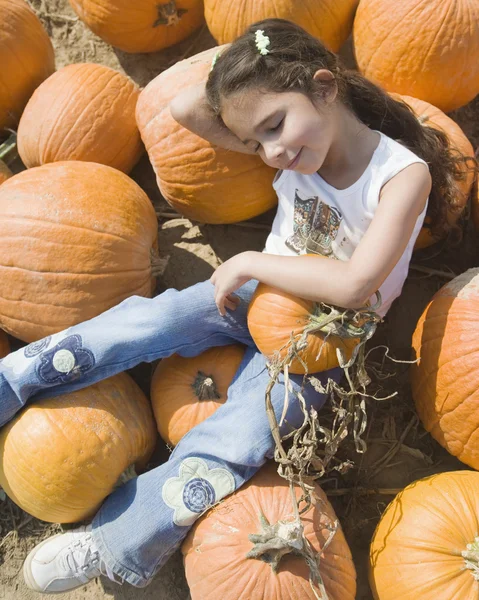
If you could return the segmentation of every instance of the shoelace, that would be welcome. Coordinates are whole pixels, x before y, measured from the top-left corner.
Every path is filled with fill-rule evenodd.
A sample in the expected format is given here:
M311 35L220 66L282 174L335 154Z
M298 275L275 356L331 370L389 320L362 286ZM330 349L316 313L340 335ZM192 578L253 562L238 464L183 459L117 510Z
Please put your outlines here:
M102 574L118 584L123 584L123 579L112 571L101 559L98 550L92 550L93 541L91 534L87 534L80 539L75 541L70 545L69 550L65 556L65 560L69 568L74 572L80 572L89 577L95 577Z

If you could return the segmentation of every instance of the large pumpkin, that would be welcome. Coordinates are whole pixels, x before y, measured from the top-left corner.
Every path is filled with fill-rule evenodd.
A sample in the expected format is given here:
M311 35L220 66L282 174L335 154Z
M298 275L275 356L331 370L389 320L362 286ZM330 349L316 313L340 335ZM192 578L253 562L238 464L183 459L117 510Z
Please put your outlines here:
M249 26L257 21L269 18L282 18L293 22L301 26L311 34L320 39L332 50L337 52L349 36L352 28L354 15L359 0L291 0L250 0L240 3L235 0L205 0L205 18L210 31L219 44L231 42L245 31ZM282 40L277 40L280 45Z
M479 473L470 471L445 472L414 482L407 487L389 504L378 525L371 544L370 555L370 581L375 600L476 600L479 596L479 583L477 576L479 569Z
M408 95L425 100L447 112L466 104L479 93L479 63L476 58L479 53L479 3L475 0L427 0L361 0L355 17L353 32L355 54L359 68L364 75L389 91Z
M76 522L92 516L106 496L110 494L119 480L131 466L144 467L155 446L157 436L149 403L140 389L128 375L122 373L81 390L30 404L12 421L0 430L0 483L7 495L25 511L42 520L53 522Z
M411 342L418 362L411 367L412 390L418 414L425 428L438 442L459 459L474 468L479 470L479 413L477 409L479 398L479 300L479 269L475 268L465 272L439 290L428 305L420 318Z
M0 332L0 359L6 356L10 351L10 347L7 335L1 329Z
M248 327L252 337L260 351L267 357L272 357L278 352L282 359L287 353L290 347L290 340L293 335L298 342L299 337L305 330L318 324L318 317L320 309L320 304L314 301L302 299L260 282L256 289L248 309ZM320 331L307 334L307 347L299 352L299 356L306 365L309 373L324 371L338 366L337 348L341 350L346 360L350 359L354 348L359 341L355 338L343 338L337 335L327 335ZM291 373L304 373L304 368L300 361L295 358L289 369ZM321 260L321 257L311 257L311 261ZM311 268L314 270L314 263Z
M31 342L93 317L133 295L151 296L154 281L152 267L156 260L157 220L152 204L141 188L126 175L110 167L89 162L72 161L53 163L21 172L0 185L0 275L2 290L0 301L0 327L17 338Z
M281 558L276 574L271 567L273 552L264 554L263 558L248 558L247 554L255 547L248 537L262 532L261 515L273 526L280 522L286 523L277 534L288 531L288 522L293 521L293 510L289 484L276 473L273 466L269 465L260 470L248 483L201 517L190 532L182 547L186 576L192 600L236 600L241 597L251 600L311 600L318 598L309 585L309 570L304 558L287 553ZM322 551L337 518L332 507L323 491L316 484L315 491L319 499L301 517L305 535L315 553L319 554L319 568L329 600L354 600L356 591L356 574L350 551L339 525L330 544ZM300 489L296 487L296 498L301 497Z
M244 354L244 347L237 344L210 349L195 357L183 357L176 355L163 359L156 368L151 383L151 401L159 433L164 440L174 447L187 432L214 413L218 407L226 402L228 388L240 364Z
M85 24L96 34L106 42L124 51L133 53L154 52L173 45L187 37L204 23L203 6L203 0L137 0L133 2L129 0L70 0L71 6Z
M463 167L464 179L458 180L458 193L456 197L456 207L449 210L447 215L449 224L454 224L459 218L467 204L468 197L474 180L474 170L472 163L474 152L472 145L460 127L442 111L429 103L409 96L393 95L400 99L410 106L417 115L423 124L443 131L448 137L452 146L465 158L471 158L471 161L465 162ZM419 234L415 245L415 249L419 249L424 248L438 241L431 233L430 229L424 227Z
M141 93L137 106L137 122L152 165L155 171L159 188L170 205L189 218L206 223L231 223L251 218L273 207L277 201L272 185L276 170L266 166L258 156L238 153L214 146L179 125L170 115L169 102L183 89L206 80L217 48L213 48L176 64L156 77Z
M0 0L0 130L8 127L12 128L16 126L24 108L35 88L55 70L53 47L41 23L25 0Z
M138 87L124 75L100 64L70 64L56 72L38 87L25 108L18 128L18 149L23 162L28 168L62 160L82 160L105 164L128 173L140 158L142 145L135 119L135 110L140 91Z

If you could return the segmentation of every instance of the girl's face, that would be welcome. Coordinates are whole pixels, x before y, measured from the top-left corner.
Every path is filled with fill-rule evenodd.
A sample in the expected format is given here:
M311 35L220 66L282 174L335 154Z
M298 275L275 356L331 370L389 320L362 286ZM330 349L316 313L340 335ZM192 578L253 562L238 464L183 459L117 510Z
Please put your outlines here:
M230 96L223 100L221 115L226 126L249 148L257 152L266 164L276 169L293 170L303 174L312 174L319 170L324 163L336 135L335 114L334 105L325 103L318 107L305 95L299 92L289 92L279 93L252 90Z

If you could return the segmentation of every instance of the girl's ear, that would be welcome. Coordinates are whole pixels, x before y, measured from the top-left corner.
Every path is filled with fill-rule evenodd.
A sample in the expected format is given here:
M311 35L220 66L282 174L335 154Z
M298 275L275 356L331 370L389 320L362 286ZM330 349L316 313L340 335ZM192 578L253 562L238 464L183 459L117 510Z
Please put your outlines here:
M326 69L319 69L314 73L313 78L318 85L321 97L324 101L328 103L332 103L336 98L338 92L338 88L335 76L330 70Z

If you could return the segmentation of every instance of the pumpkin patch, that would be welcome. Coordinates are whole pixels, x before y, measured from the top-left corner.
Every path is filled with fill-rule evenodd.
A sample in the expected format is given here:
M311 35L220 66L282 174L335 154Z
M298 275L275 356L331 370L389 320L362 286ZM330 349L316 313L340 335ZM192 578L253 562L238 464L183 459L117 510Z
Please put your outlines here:
M39 522L87 524L114 490L144 469L149 472L129 483L110 522L115 543L126 543L155 600L479 600L479 461L478 372L479 208L477 159L479 144L479 0L243 0L0 0L0 403L12 400L5 379L13 351L24 360L30 342L49 343L63 329L92 318L133 296L151 297L171 288L181 290L207 278L232 257L246 251L263 252L277 202L273 181L277 172L257 156L225 150L198 137L173 119L169 105L178 93L205 82L219 52L256 20L272 17L290 19L324 42L353 71L359 71L410 106L421 124L443 130L462 159L446 221L456 236L434 237L425 219L402 291L371 340L360 348L365 370L350 368L340 381L308 377L354 358L364 321L347 322L353 312L302 299L260 282L247 313L249 331L258 349L266 356L271 383L285 384L285 406L275 431L270 405L272 387L258 390L258 414L266 412L273 432L276 459L253 475L247 449L233 458L246 482L236 492L225 465L212 466L189 454L154 492L146 519L135 519L135 533L146 532L171 512L154 513L157 500L175 512L172 558L157 574L152 566L161 554L161 521L154 545L137 548L128 528L114 529L125 515L127 519L144 482L154 480L172 454L177 457L194 437L187 434L228 401L228 391L245 353L243 345L219 346L189 359L178 355L143 364L78 391L29 401L13 420L0 428L0 597L16 598L24 584L18 569L27 551L60 527ZM308 410L302 428L278 441L288 402L302 402L313 390L328 386L329 397L320 411ZM291 198L294 236L307 239L326 198L299 193ZM334 67L330 83L355 113L367 116L369 105L340 87L355 81ZM286 41L265 30L250 46L259 53L250 57L258 67ZM321 240L326 248L338 222L322 210ZM234 329L247 311L242 298L237 312L228 308L221 324ZM301 474L304 490L277 475L288 473L290 460ZM89 587L90 600L102 600L116 585ZM295 502L303 508L305 488L312 493L312 505L296 519ZM254 412L234 425L234 432L256 425ZM192 527L178 554L184 524L183 503ZM218 503L217 482L228 475L228 491ZM328 128L312 144L327 149ZM377 123L380 130L387 99L381 96ZM169 330L175 350L182 347L181 334ZM312 256L308 276L314 278L320 256ZM286 355L300 340L301 346L287 368ZM345 191L329 182L327 163L323 179L333 193ZM364 132L365 117L346 122ZM318 570L326 591L309 580ZM215 454L214 440L207 439L202 450ZM135 595L128 583L116 596ZM358 384L354 394L344 393L350 380ZM235 453L224 443L224 463ZM292 391L301 380L308 395ZM347 148L344 166L357 157ZM304 75L304 55L294 65ZM84 600L83 586L71 600ZM263 132L282 126L274 121ZM103 331L105 345L113 332ZM12 390L22 377L15 373Z

